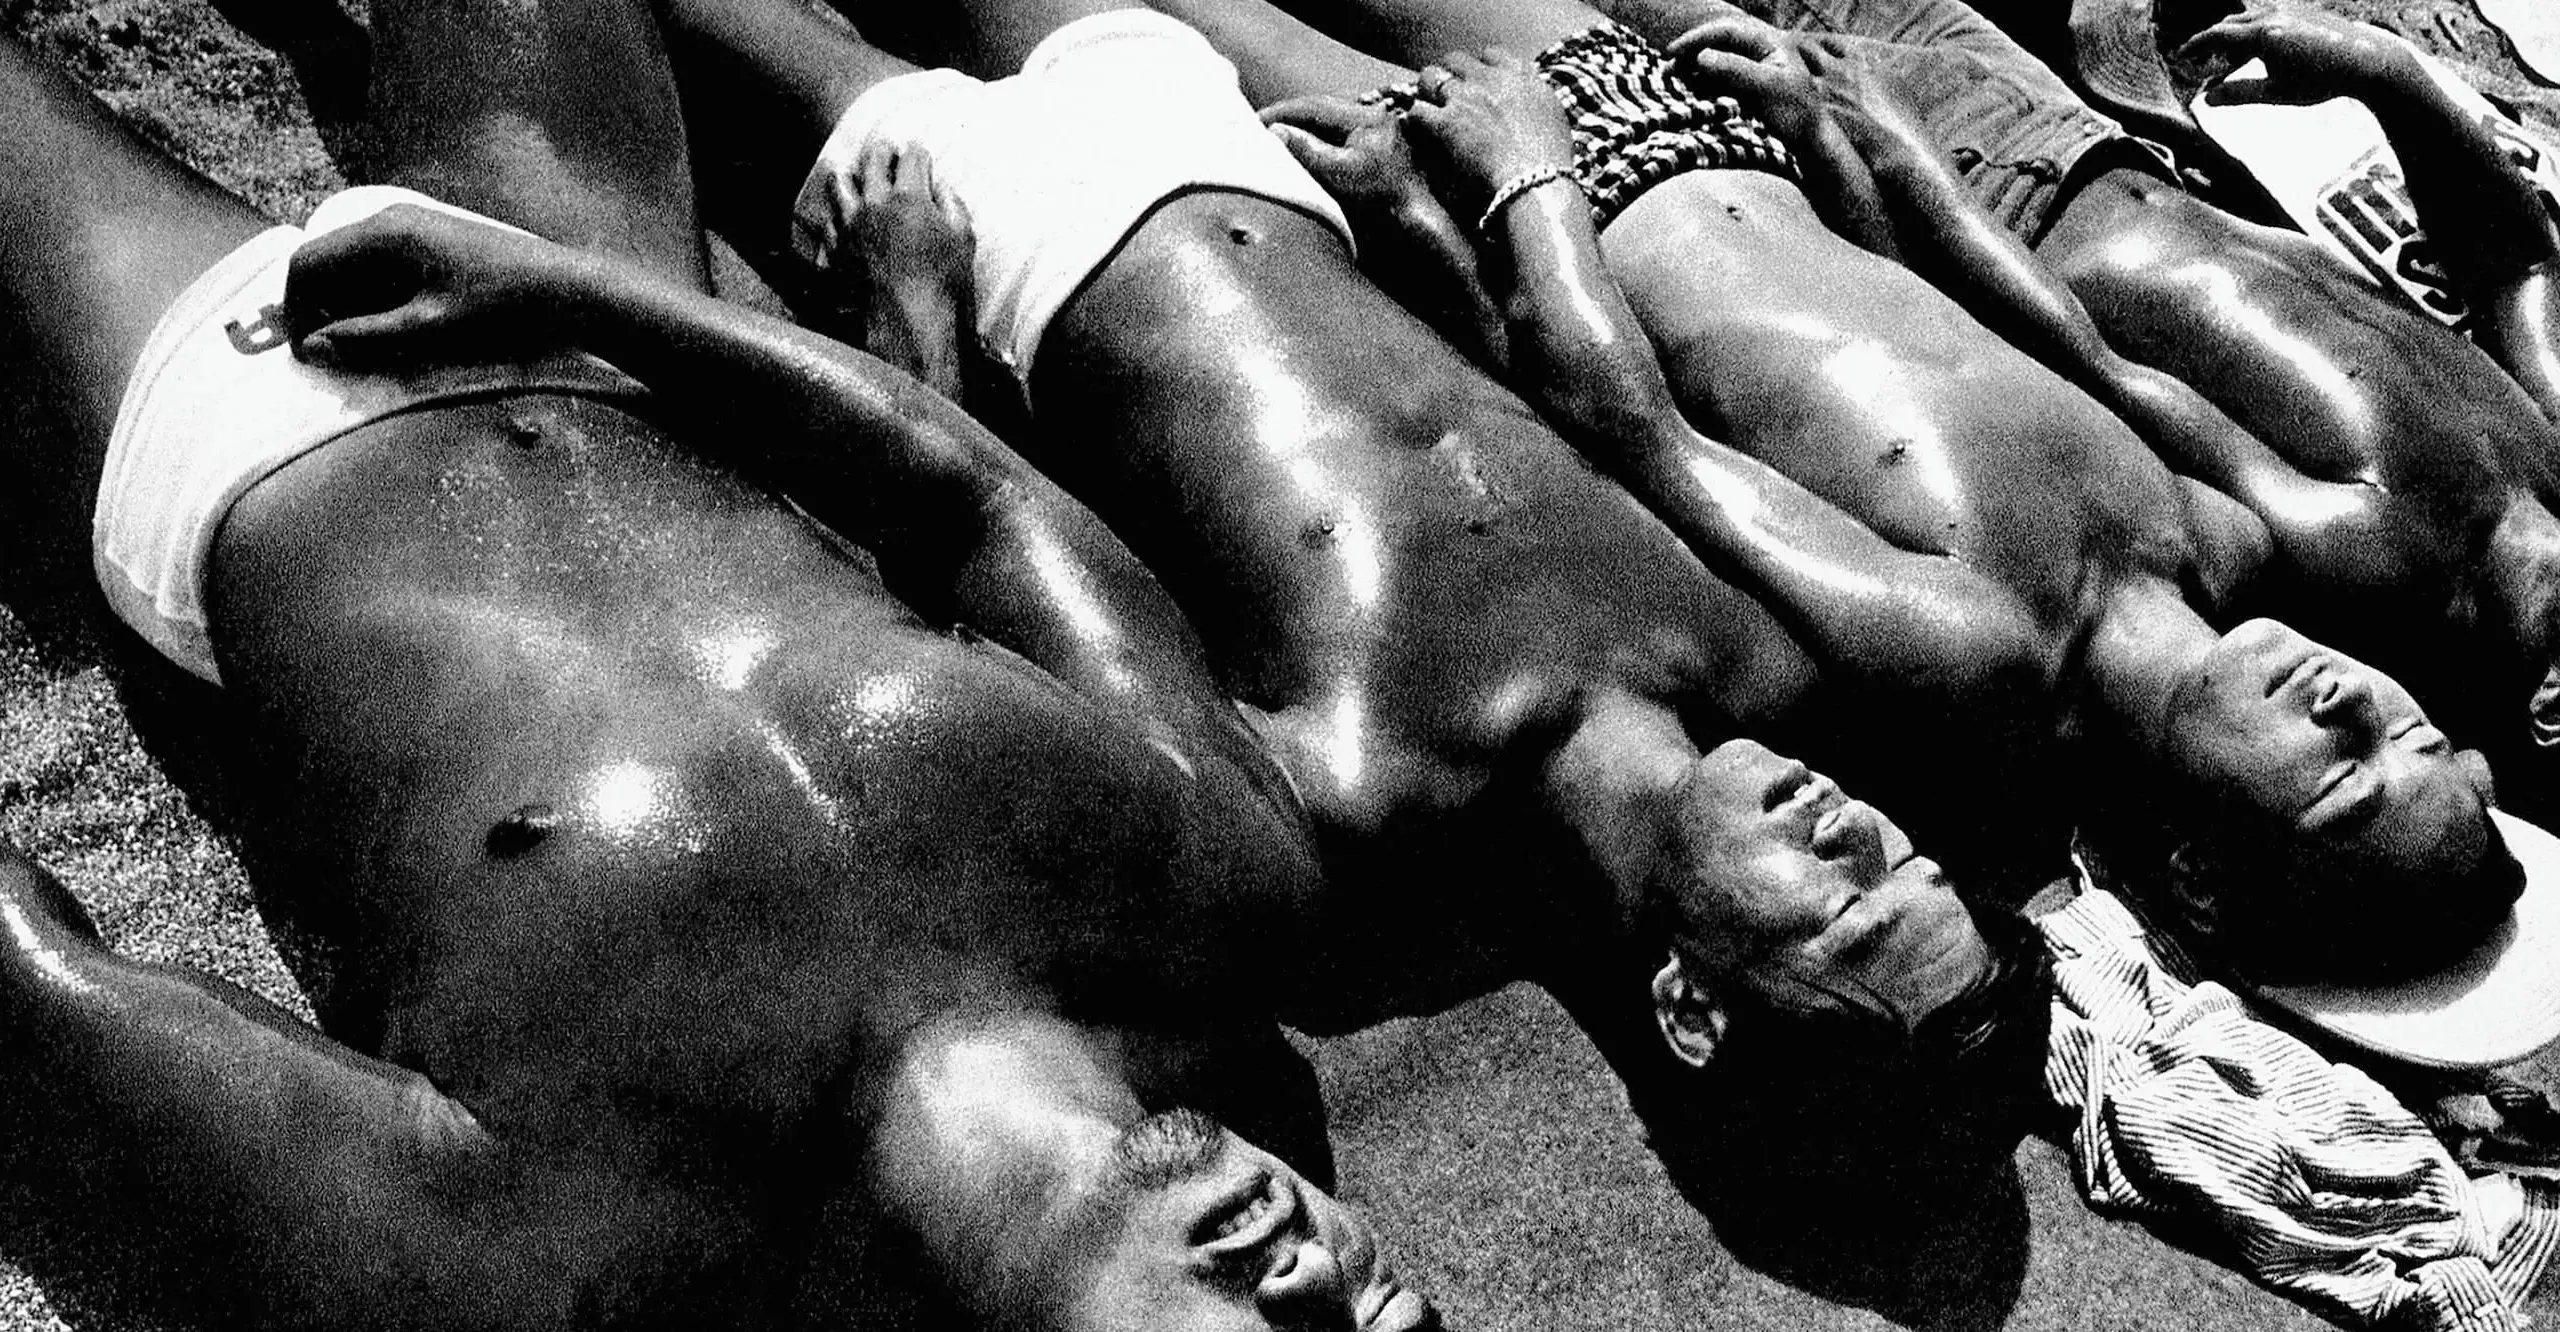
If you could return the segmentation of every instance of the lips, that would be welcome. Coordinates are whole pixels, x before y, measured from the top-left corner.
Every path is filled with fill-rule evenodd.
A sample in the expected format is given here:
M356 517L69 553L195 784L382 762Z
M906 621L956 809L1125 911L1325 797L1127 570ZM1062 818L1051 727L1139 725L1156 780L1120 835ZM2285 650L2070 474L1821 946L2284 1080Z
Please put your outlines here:
M1361 1332L1418 1332L1439 1326L1436 1316L1426 1300L1390 1280L1373 1287L1371 1296L1363 1299L1356 1323Z
M1797 764L1771 790L1766 798L1768 810L1781 820L1801 826L1811 835L1822 818L1837 811L1847 801L1840 789L1826 777Z
M2305 695L2316 689L2329 663L2325 655L2313 648L2292 660L2290 665L2272 675L2266 693L2267 697Z
M1776 811L1817 780L1817 775L1801 762L1788 761L1779 775L1765 791L1763 796L1764 810Z
M1226 1198L1206 1223L1209 1235L1198 1246L1210 1255L1249 1254L1269 1244L1295 1220L1300 1206L1293 1187L1277 1175L1259 1174L1249 1185Z
M1854 820L1869 808L1861 802L1839 796L1835 788L1834 797L1825 807L1820 807L1810 830L1810 846L1818 853L1823 853L1835 846L1838 838L1855 831Z

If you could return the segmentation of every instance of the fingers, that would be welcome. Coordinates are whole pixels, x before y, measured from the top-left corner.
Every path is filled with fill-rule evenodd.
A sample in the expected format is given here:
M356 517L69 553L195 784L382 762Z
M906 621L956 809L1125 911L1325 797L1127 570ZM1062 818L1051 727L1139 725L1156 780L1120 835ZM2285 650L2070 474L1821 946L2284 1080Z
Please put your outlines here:
M1319 136L1338 144L1360 129L1374 123L1384 114L1380 108L1338 95L1320 94L1287 99L1268 106L1259 114L1266 125L1287 125Z
M2289 81L2271 75L2266 77L2240 78L2224 78L2209 85L2203 94L2206 104L2214 106L2274 105L2303 105L2328 100L2331 94L2321 90L2301 88Z
M292 327L312 330L344 316L368 314L394 308L414 295L423 284L423 258L411 233L401 225L402 219L380 216L307 240L295 253L288 268L284 304Z
M1719 89L1729 89L1747 100L1764 102L1788 95L1791 90L1786 71L1754 58L1713 49L1702 49L1689 56L1690 64L1703 81Z
M1329 142L1289 121L1276 119L1267 126L1307 171L1321 182L1338 177L1352 168L1356 155L1350 150Z
M891 186L896 192L930 196L934 194L933 171L929 153L919 149L899 152L892 163Z
M865 143L857 160L855 172L858 184L858 197L865 200L884 199L892 189L898 149L877 139Z
M1722 52L1756 61L1775 55L1782 47L1781 34L1772 26L1736 13L1706 21L1675 38L1666 50L1675 61L1693 58L1705 51Z
M932 198L945 219L946 224L956 232L969 234L974 241L974 234L969 213L965 203L955 192L945 189L937 178L933 185Z
M1460 84L1481 81L1497 71L1508 74L1526 74L1532 69L1529 61L1507 49L1495 47L1478 52L1452 51L1439 61L1424 67L1417 77L1417 85L1425 102L1445 102L1449 89Z
M431 357L433 349L430 345L440 314L428 301L414 301L388 311L333 320L303 334L293 345L294 355L308 363L325 367L357 369Z
M2174 52L2171 58L2194 78L2210 81L2262 55L2269 40L2275 36L2279 16L2258 12L2248 12L2221 20L2191 37Z

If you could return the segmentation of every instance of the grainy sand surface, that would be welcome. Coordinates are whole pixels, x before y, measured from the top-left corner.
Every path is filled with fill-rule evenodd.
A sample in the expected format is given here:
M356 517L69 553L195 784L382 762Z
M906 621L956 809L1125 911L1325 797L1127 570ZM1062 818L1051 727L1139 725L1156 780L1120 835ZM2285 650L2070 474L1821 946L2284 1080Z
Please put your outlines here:
M1738 1265L1667 1185L1597 1060L1542 996L1514 989L1428 1022L1401 1022L1318 1048L1349 1196L1377 1213L1421 1287L1438 1294L1459 1328L1869 1328L1889 1323ZM74 628L30 632L12 608L38 619L21 580L0 577L0 834L51 864L93 910L116 949L221 974L298 1010L302 999L258 921L240 868L162 769L191 765L187 725L149 727L161 761L143 752L125 718L136 705L178 715L206 708L203 696L118 683L95 644ZM2320 1320L2134 1227L2093 1219L2077 1201L2057 1150L2033 1141L2020 1151L2017 1189L1950 1229L1898 1321L1927 1328L2312 1328ZM146 0L90 5L21 0L1 10L9 25L91 85L128 120L274 217L294 219L339 183L281 68L199 4ZM42 1237L0 1230L0 1332L131 1326L115 1315L83 1311L68 1324L14 1261L53 1270ZM2521 85L2499 85L2512 99L2538 96ZM220 784L189 783L219 801Z

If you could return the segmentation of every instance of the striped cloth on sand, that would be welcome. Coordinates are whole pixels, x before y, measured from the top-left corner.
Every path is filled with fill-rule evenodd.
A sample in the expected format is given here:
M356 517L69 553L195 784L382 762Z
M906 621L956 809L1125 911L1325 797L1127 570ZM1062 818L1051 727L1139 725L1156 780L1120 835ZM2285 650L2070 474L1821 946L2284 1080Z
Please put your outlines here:
M2070 1143L2078 1183L2093 1206L2205 1226L2232 1246L2225 1255L2257 1279L2351 1324L2499 1332L2528 1326L2520 1307L2560 1246L2560 1185L2502 1175L2467 1178L2419 1119L2361 1070L2325 1059L2299 1040L2251 1016L2238 996L2218 983L2196 981L2196 968L2165 939L2154 939L2117 897L2093 889L2038 921L2056 966L2047 1091L2078 1122Z

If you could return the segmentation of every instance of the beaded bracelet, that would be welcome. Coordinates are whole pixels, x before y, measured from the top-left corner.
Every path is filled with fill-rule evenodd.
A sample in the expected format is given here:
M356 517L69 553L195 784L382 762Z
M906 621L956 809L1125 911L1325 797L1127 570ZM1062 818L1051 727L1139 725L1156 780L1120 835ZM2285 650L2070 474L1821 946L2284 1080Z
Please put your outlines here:
M1479 235L1491 240L1493 226L1505 209L1523 195L1549 182L1565 178L1569 172L1569 167L1550 165L1523 171L1504 182L1494 193L1477 224Z

